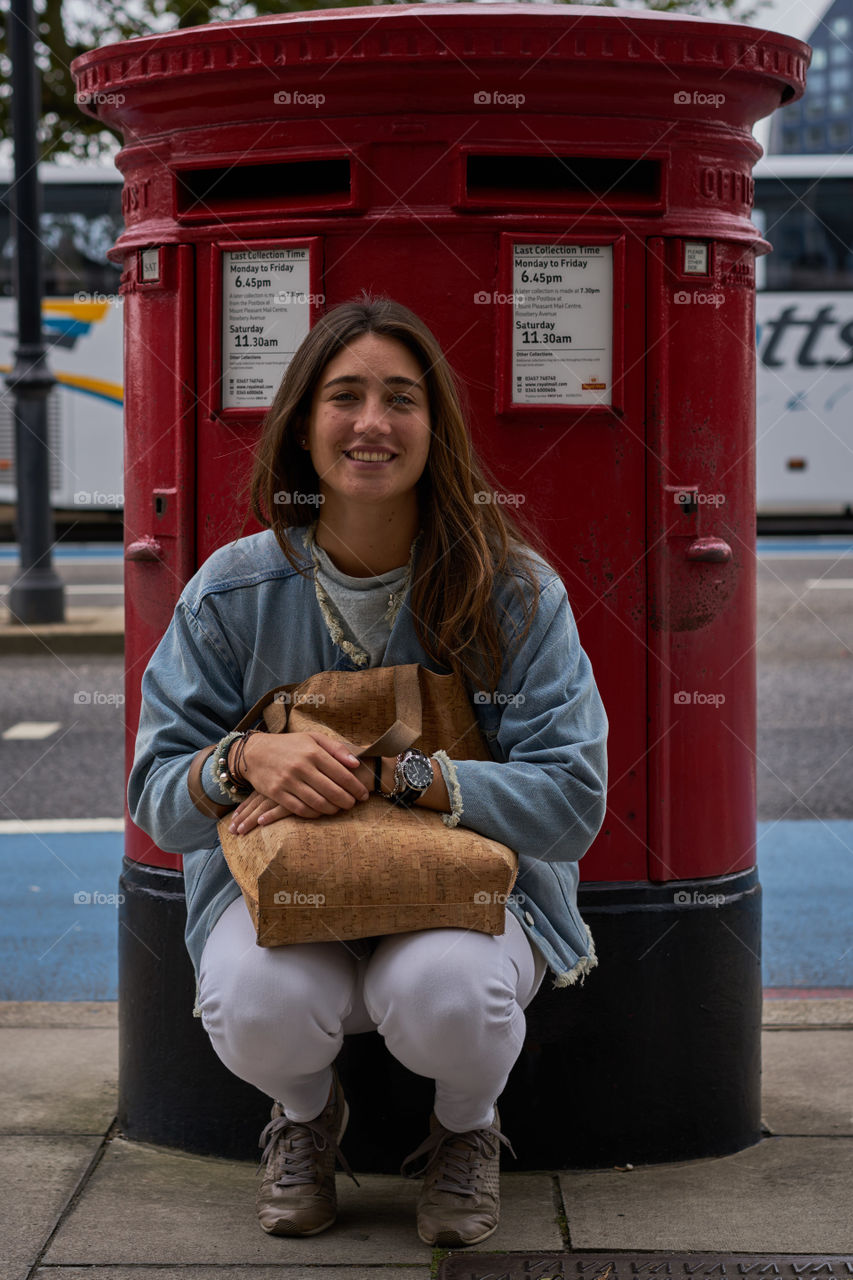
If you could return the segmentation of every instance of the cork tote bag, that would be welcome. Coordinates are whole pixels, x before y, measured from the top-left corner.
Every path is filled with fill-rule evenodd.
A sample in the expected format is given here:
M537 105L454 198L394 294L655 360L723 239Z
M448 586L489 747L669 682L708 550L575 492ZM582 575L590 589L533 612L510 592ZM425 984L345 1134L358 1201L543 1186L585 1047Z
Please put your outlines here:
M437 811L396 806L372 792L368 800L337 814L308 820L292 815L239 836L228 831L229 816L217 824L224 855L256 925L258 946L271 946L314 941L344 940L431 928L454 927L495 934L504 932L505 902L517 873L517 855L504 845L461 827L447 828ZM352 672L328 671L270 691L237 726L252 727L262 714L267 732L324 732L346 743L357 757L391 756L413 746L429 754L441 748L453 759L492 760L462 683L456 675L442 676L414 664Z

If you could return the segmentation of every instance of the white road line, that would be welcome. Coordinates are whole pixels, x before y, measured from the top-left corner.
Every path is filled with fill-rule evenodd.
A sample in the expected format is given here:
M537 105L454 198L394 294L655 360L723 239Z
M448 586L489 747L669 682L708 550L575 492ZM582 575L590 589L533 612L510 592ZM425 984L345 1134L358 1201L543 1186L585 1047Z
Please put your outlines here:
M37 740L46 738L57 731L61 726L61 722L33 722L23 721L11 726L0 735L5 740Z
M63 819L0 820L0 835L104 832L124 832L125 822L120 818L67 818Z
M124 595L124 585L101 584L65 584L64 590L67 595ZM0 595L7 595L10 589L10 585L0 585Z

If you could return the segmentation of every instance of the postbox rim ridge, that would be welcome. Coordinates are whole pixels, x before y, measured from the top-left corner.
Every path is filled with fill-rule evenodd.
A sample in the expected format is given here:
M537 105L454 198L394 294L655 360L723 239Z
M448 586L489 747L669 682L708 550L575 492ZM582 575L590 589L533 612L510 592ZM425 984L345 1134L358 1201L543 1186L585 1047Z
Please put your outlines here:
M607 30L631 33L630 29L635 20L644 25L644 35L678 36L681 24L693 34L705 34L716 39L749 39L751 48L782 48L790 55L799 56L807 67L811 58L811 46L796 37L764 27L753 27L721 18L646 10L613 10L595 6L554 4L537 0L503 4L445 3L440 0L435 3L306 10L210 23L158 33L137 36L87 51L71 61L72 74L77 78L99 63L121 57L141 58L161 49L163 53L190 48L204 31L206 44L223 44L234 33L255 33L268 38L290 35L317 36L325 26L370 21L365 37L375 31L377 22L400 33L424 27L423 17L441 18L443 27L470 30L473 17L483 32L493 29L496 18L506 28L531 34L563 19L567 32L577 28L578 37L597 34ZM729 69L750 70L735 60ZM638 61L659 61L647 54ZM469 50L468 57L479 58L477 50ZM174 74L174 69L164 69L163 75ZM491 19L488 25L479 19ZM493 56L486 50L482 56Z

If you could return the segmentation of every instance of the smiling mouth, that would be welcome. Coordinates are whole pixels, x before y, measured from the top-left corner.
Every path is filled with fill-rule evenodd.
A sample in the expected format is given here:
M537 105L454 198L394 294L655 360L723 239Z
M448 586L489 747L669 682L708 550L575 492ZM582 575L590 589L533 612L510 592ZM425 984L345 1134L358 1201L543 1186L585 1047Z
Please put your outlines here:
M344 451L346 456L354 460L369 462L382 462L389 461L398 455L386 450L377 450L356 449L348 451Z

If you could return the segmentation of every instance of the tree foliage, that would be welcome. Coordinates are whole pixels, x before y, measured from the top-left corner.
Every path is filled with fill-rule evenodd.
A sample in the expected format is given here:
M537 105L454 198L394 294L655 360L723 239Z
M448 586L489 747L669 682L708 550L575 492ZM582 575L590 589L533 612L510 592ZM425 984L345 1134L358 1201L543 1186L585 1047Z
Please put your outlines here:
M93 160L116 153L121 139L96 120L82 112L76 104L70 67L73 59L90 49L136 37L217 22L298 11L355 7L365 0L256 0L252 3L218 3L214 0L88 0L36 0L36 56L41 74L42 112L40 134L43 159ZM652 0L644 6L655 11L723 18L738 22L751 22L768 0ZM11 111L10 62L7 49L8 26L12 20L6 0L0 12L0 138L11 136ZM614 0L600 0L600 7L617 7ZM397 0L373 0L374 4L393 3Z

